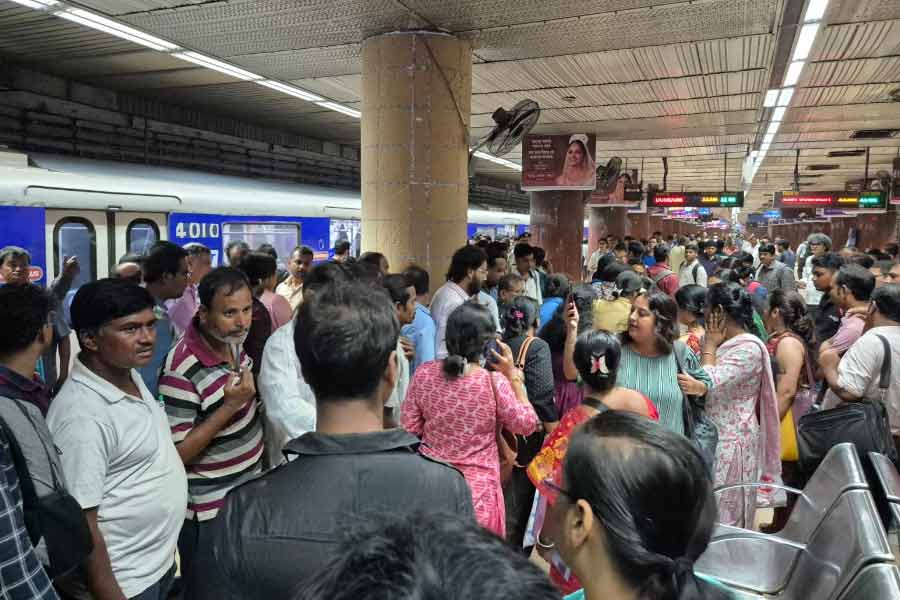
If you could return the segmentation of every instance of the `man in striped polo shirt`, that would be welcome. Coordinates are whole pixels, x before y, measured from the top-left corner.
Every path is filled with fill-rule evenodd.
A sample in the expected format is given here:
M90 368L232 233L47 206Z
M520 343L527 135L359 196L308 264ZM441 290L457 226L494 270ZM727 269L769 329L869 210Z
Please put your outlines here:
M214 520L229 490L260 473L264 446L262 424L249 359L240 347L249 332L252 315L252 298L248 281L241 271L230 267L219 267L205 276L198 286L200 306L183 337L167 355L160 381L160 395L165 404L173 439L188 474L188 498L186 518L178 542L185 599L194 600L214 597L211 575L215 572L210 537Z

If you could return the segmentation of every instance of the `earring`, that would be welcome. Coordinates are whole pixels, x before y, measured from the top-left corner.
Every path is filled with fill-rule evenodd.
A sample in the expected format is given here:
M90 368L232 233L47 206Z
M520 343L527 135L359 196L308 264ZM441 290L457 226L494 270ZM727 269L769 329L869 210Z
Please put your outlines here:
M547 550L555 548L555 543L551 542L547 544L541 541L541 532L536 537L536 544L541 548Z

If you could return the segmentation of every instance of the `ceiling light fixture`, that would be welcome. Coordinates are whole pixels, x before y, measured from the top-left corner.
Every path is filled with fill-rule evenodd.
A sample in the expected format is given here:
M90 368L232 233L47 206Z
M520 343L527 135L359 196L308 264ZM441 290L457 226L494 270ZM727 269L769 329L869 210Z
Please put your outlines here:
M29 8L36 9L40 10L52 7L58 4L58 0L10 0L13 2L25 6Z
M819 27L819 23L810 23L805 25L801 29L800 34L797 40L793 56L791 61L802 61L807 59L816 37Z
M499 164L518 171L522 171L522 167L518 164L503 158L497 157L481 151L477 151L473 153L475 157Z
M777 102L777 106L788 106L791 100L794 93L795 88L789 87L782 89Z
M769 108L775 106L779 95L779 89L771 89L767 91L764 101L764 107Z
M800 76L805 64L803 61L790 62L784 81L784 86L789 87L794 86L799 80Z
M774 139L774 133L768 133L764 136L762 145L765 146L771 144Z
M828 4L828 0L810 0L804 18L804 22L808 23L809 22L818 21L822 19L825 13Z
M256 81L258 84L283 93L311 102L320 102L325 100L321 97L296 87L284 84L280 82L269 80Z
M358 119L361 118L361 112L334 102L328 101L323 102L316 102L316 104L323 107Z
M786 110L786 106L779 106L774 109L771 118L772 122L781 122L783 119Z
M158 51L172 51L178 49L178 46L160 38L150 35L117 22L81 9L71 8L56 14L62 18L98 30Z
M244 80L257 80L262 79L261 76L216 59L204 55L196 52L189 51L174 53L172 56L198 65L212 69L224 74Z

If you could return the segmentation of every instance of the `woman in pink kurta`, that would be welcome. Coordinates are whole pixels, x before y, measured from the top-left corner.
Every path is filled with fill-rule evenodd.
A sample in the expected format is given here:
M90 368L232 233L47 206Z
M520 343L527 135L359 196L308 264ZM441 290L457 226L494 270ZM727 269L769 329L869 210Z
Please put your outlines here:
M714 384L706 399L706 412L717 427L719 436L714 477L714 486L765 481L780 483L781 475L780 448L780 420L770 358L765 346L753 333L752 299L739 285L722 283L710 287L707 302L707 325L702 354L702 364ZM722 492L718 495L719 523L753 529L757 505L772 505L771 488L745 488Z
M403 427L423 440L421 451L429 456L450 463L462 472L471 490L476 517L480 525L505 538L505 509L500 477L498 449L496 439L498 428L502 427L516 434L526 435L532 433L539 424L538 418L527 398L522 375L513 365L513 358L508 346L496 341L500 353L490 349L495 335L493 320L487 308L473 303L466 303L457 308L448 318L446 338L449 355L445 360L426 363L416 369L401 410ZM492 358L493 372L481 367L479 363L486 354Z

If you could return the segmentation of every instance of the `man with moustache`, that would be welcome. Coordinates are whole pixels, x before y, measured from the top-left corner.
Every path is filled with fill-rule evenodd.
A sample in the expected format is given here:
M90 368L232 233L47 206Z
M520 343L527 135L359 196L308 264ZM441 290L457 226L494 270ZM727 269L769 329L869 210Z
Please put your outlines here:
M195 600L215 597L212 576L216 573L210 538L214 521L228 491L261 472L264 446L262 421L249 358L241 347L250 330L253 306L250 286L244 274L231 266L212 269L197 287L201 305L183 337L166 356L160 381L160 396L165 405L172 436L188 475L187 511L178 544L185 599Z
M184 468L171 439L166 414L155 397L151 394L137 370L152 361L156 339L155 301L148 291L124 279L105 279L81 285L71 304L71 320L81 348L71 374L51 405L46 420L58 452L68 490L81 506L91 533L94 547L85 565L90 596L96 600L166 600L175 574L175 550L187 498L187 487Z
M431 301L431 313L436 325L436 358L440 360L446 358L448 354L445 341L447 320L450 314L459 306L480 292L488 273L487 256L483 250L476 246L466 245L456 251L451 260L451 264L447 274L447 282L436 291Z

